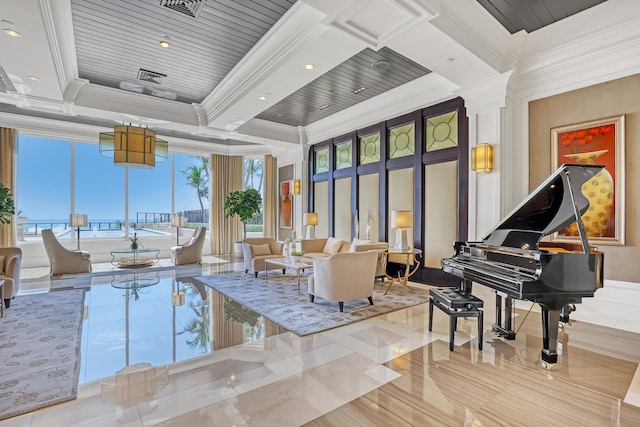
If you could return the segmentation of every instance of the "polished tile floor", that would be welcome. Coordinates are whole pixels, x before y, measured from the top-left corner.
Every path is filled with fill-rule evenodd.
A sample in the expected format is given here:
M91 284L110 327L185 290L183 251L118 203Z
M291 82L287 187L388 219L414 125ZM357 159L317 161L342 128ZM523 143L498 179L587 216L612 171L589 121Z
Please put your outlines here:
M108 395L102 381L87 375L79 387L78 399L0 422L0 427L11 426L351 426L441 426L640 426L640 334L575 320L560 330L560 362L550 370L541 368L540 314L530 303L519 302L515 322L518 333L516 341L506 341L492 333L494 295L491 290L477 285L473 292L485 301L484 351L478 351L476 319L460 319L453 352L448 351L448 318L436 309L433 332L428 332L428 304L421 305L306 337L298 337L264 319L253 327L215 316L222 299L213 291L206 291L211 322L208 349L198 356L172 345L120 361L122 368L163 352L167 355L162 363L168 366L168 381L160 381L141 394L132 389L127 397ZM107 268L91 276L63 277L55 281L31 278L20 288L23 293L83 286L97 298L104 286L113 282L115 276ZM197 267L156 269L159 277L187 284L189 277L240 270L242 266L227 259ZM151 341L158 333L157 328L148 328L149 337L137 336L138 343ZM88 317L99 316L99 310L89 306ZM151 301L153 293L138 295ZM189 323L187 319L167 326ZM176 337L176 331L169 331L168 337ZM173 356L183 351L185 358Z

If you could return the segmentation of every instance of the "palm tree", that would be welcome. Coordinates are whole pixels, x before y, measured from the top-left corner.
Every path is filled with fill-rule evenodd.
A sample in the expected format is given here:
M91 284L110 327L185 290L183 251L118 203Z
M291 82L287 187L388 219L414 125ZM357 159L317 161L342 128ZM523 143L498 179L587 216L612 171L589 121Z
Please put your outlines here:
M193 311L196 316L187 323L182 331L176 335L180 335L187 332L192 335L192 339L187 339L186 342L190 347L200 349L204 354L210 350L210 332L209 334L210 325L208 311L208 306L202 301L199 305L197 302L189 301L189 306Z
M263 178L262 170L263 172L263 163L261 160L253 159L249 159L244 161L244 167L245 175L244 188L250 188L255 176L258 175L260 180L257 188L253 187L261 193L261 190Z
M208 198L208 185L209 181L208 172L208 167L189 166L187 169L182 171L187 181L187 184L195 188L198 196L200 206L204 216L204 209L203 198Z

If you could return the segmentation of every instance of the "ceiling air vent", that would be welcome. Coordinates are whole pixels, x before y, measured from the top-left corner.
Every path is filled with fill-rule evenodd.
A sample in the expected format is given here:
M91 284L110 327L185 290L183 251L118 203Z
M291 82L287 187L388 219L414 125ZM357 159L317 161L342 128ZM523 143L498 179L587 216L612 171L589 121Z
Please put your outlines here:
M202 10L207 0L161 0L160 5L174 10L178 12L193 18L197 18Z
M148 70L140 69L138 74L137 79L142 81L160 84L162 84L163 78L168 76L165 74L159 73Z

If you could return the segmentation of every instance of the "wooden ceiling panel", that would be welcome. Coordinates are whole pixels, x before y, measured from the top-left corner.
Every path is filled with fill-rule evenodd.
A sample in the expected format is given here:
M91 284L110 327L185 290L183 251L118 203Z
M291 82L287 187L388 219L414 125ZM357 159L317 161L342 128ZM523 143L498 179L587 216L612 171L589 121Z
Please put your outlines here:
M112 2L100 0L71 0L79 77L94 83L120 89L121 81L138 83L144 86L144 93L151 94L152 89L176 93L178 101L189 103L200 103L295 2L295 0L241 1L208 0L197 19L162 6L158 0L121 0ZM137 81L138 72L141 68L167 75L161 85ZM169 35L171 46L168 50L160 47L159 42Z
M293 126L305 126L316 121L413 80L429 73L429 70L386 47L376 51L367 48L359 53L258 115L259 118ZM366 87L364 91L354 95L354 91L361 87ZM387 65L387 68L374 68L376 66ZM328 105L325 109L319 110L322 105Z
M512 34L525 29L529 33L551 24L608 0L476 0L482 6Z

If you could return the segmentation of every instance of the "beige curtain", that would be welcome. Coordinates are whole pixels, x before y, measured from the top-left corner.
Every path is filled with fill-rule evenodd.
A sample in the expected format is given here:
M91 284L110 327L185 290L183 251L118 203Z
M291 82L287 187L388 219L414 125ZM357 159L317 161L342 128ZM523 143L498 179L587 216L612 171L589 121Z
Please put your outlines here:
M211 222L211 233L210 231L212 250L212 254L232 254L234 251L234 243L242 239L242 224L237 216L230 218L226 218L224 212L224 202L226 197L230 192L242 190L242 178L243 156L228 156L212 154L210 160L212 173Z
M16 129L6 128L0 128L0 180L15 196L14 173L14 169L17 138L17 133ZM6 247L15 246L15 236L14 232L15 226L12 219L12 224L0 226L0 247Z
M277 169L277 161L272 155L266 155L264 161L264 188L263 215L264 237L278 238L277 237L278 216L277 218L278 196Z

